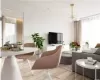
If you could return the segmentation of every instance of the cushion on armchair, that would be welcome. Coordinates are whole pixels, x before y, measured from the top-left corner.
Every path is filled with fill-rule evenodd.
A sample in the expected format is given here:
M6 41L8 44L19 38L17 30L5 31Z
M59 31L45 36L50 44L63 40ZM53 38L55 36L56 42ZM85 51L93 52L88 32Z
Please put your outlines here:
M83 50L82 52L89 53L95 53L96 52L98 48L91 48L87 50Z

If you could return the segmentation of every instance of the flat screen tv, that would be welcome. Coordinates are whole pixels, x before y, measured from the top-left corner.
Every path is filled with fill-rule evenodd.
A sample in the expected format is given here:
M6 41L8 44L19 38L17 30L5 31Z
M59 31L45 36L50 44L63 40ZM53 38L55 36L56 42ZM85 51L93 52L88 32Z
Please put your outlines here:
M51 44L62 44L63 40L63 34L62 33L50 32L49 31L48 38L48 43Z

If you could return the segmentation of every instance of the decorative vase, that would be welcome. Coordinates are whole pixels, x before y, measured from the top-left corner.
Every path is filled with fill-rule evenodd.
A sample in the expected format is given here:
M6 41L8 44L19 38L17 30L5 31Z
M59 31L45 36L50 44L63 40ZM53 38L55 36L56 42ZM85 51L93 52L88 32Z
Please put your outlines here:
M43 51L41 49L37 49L39 50L36 52L37 57L40 58L42 54Z
M23 50L23 45L18 45L17 48L18 46L19 50Z
M78 47L76 47L75 50L76 52L78 49Z
M75 48L71 48L71 51L75 51Z

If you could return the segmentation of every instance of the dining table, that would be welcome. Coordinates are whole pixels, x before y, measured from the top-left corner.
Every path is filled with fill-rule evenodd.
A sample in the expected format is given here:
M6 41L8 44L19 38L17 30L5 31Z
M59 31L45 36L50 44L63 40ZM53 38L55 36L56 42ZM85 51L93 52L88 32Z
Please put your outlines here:
M20 51L16 51L6 50L0 50L0 56L1 58L5 57L5 58L1 72L1 80L23 80L21 74L17 61L15 56L18 55L25 54L29 54L33 52L34 52L34 53L38 51L38 49L34 47L35 48L31 47L24 47L24 49Z

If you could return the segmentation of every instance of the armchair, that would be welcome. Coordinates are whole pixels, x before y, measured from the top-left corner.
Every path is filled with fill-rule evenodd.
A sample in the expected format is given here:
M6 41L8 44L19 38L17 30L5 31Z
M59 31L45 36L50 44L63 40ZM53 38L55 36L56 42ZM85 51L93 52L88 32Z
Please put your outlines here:
M55 68L59 65L61 57L61 52L62 46L58 46L55 50L49 51L44 52L41 56L42 57L37 60L36 61L33 66L32 69L32 70L43 69L47 69L47 72L49 68L50 69ZM51 76L50 75L48 71L49 79L52 80Z

